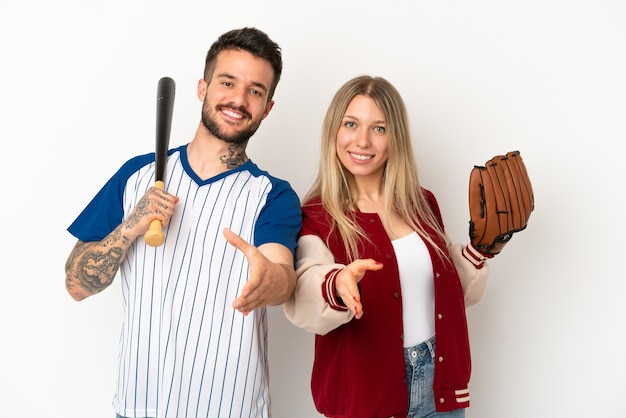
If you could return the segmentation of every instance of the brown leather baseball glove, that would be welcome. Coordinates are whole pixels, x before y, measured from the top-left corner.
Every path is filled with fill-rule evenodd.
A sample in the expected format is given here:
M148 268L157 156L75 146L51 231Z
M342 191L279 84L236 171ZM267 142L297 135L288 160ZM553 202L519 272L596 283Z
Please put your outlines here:
M470 243L473 248L466 248L471 253L475 250L480 254L473 254L479 258L490 258L499 253L512 237L514 233L521 231L526 228L529 217L534 208L534 197L531 183L526 168L519 151L512 151L504 155L499 155L486 162L485 166L474 166L470 174L469 189L469 206L470 214L469 231Z

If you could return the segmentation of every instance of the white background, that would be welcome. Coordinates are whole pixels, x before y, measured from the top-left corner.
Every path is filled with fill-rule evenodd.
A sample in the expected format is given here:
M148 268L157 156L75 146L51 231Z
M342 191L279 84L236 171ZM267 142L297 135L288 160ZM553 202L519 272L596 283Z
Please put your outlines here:
M626 310L624 167L626 102L626 5L621 0L541 0L285 1L242 0L229 2L130 0L2 0L0 7L0 133L2 140L0 235L3 239L0 302L0 416L24 416L112 418L111 400L121 314L120 291L115 284L98 296L76 304L64 290L64 263L75 241L65 229L101 186L128 157L153 150L157 80L166 75L175 79L177 88L171 146L189 142L199 121L200 105L194 94L209 45L224 31L244 26L259 26L284 48L284 74L276 94L276 106L249 145L249 154L257 164L290 181L301 197L306 192L317 167L321 120L333 93L347 79L363 73L385 76L401 90L410 113L421 182L437 195L449 233L456 242L467 242L467 186L470 168L498 154L520 149L532 179L537 203L527 229L517 235L491 263L492 273L484 300L468 310L473 355L472 396L467 418L624 417ZM271 379L275 418L316 417L309 390L313 337L287 323L280 308L270 308Z

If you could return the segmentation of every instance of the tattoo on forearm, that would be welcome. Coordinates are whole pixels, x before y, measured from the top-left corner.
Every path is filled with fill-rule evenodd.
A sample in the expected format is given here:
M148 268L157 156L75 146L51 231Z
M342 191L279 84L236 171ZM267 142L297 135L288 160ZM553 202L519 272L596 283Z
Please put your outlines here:
M103 240L102 244L104 247L108 247L113 245L117 242L121 235L121 226L119 226L114 230Z
M247 161L247 157L245 153L245 149L246 143L242 144L233 144L229 145L228 151L229 151L228 155L224 155L219 158L221 162L226 164L228 169L236 168L241 165Z
M77 265L76 275L76 279L79 285L88 291L94 293L98 293L110 285L123 259L124 251L118 247L112 247L107 252L95 251L88 251L82 256Z
M137 205L131 214L127 219L126 224L126 228L131 228L135 226L143 216L150 213L149 207L149 203L147 198L142 198Z
M75 281L75 275L72 271L72 268L76 260L85 249L85 244L79 241L75 246L71 253L66 262L65 268L66 274L66 285L67 289L73 289Z
M94 249L93 245L78 241L66 263L66 270L68 274L66 278L66 287L71 290L76 284L91 293L98 293L103 290L111 284L123 260L127 248L130 244L131 240L122 234L120 225ZM121 237L123 247L119 247L119 241Z

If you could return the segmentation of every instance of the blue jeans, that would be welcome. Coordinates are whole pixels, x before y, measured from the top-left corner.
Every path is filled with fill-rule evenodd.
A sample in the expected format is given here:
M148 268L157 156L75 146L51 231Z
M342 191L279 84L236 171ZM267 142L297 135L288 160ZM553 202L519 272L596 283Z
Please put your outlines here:
M407 380L409 395L409 406L407 418L465 418L465 409L458 409L448 412L440 413L436 412L434 398L434 394L432 388L434 377L435 336L413 347L404 349L405 365L407 376Z

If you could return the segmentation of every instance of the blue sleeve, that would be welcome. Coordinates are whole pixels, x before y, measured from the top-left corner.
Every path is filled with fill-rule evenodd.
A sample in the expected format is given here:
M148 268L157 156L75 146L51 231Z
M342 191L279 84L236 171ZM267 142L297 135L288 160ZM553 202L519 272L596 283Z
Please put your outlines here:
M255 227L254 246L259 246L266 243L279 243L290 249L295 260L295 250L297 242L297 238L302 225L302 215L299 198L288 182L274 178L272 190L270 192L266 204L260 214Z
M124 219L123 197L127 182L130 176L142 167L155 161L155 154L151 153L132 158L125 163L107 182L100 190L97 194L68 228L68 231L78 239L84 242L99 241L105 237L119 225Z

